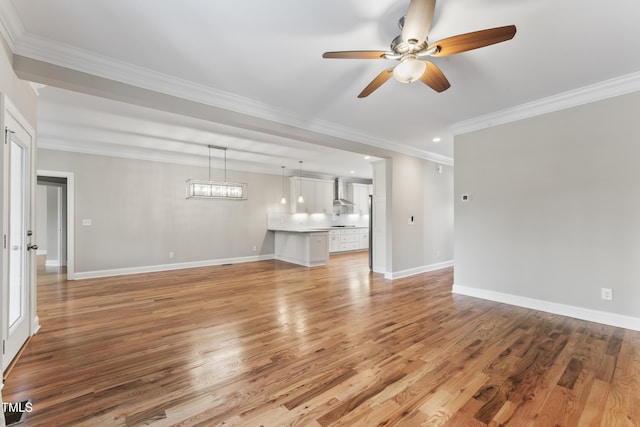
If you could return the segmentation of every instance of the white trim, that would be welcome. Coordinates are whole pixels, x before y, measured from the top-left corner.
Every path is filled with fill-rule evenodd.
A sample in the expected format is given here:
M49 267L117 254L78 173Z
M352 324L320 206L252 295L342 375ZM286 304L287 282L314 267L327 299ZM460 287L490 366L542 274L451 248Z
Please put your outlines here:
M125 268L102 270L83 272L77 272L75 275L75 280L99 278L135 274L158 272L175 270L193 268L231 264L270 260L274 260L274 254L267 255L240 257L188 262L146 266Z
M314 267L326 265L326 261L308 261L297 258L289 257L281 255L275 255L274 259L281 261L306 267Z
M41 329L41 325L39 321L39 316L36 314L33 321L32 330L31 332L33 336L34 335Z
M75 276L75 193L75 188L74 173L71 172L43 170L37 169L37 176L44 176L60 178L66 178L67 182L67 223L66 227L67 233L67 280L74 280Z
M385 272L385 279L389 279L392 280L406 277L418 274L437 270L453 266L454 264L454 260L447 261L414 268L393 272Z
M45 265L45 267L59 267L61 266L60 261L61 260L46 260Z
M623 315L552 302L487 290L454 284L451 293L469 296L530 309L561 315L579 319L623 328L638 331L640 331L640 318Z
M640 90L640 72L636 72L601 82L513 107L452 124L450 128L455 136L512 122L545 114L609 98L634 92Z
M17 39L24 34L24 27L11 1L0 1L0 33L11 50L14 51Z
M47 86L46 85L29 81L31 82L28 82L33 91L36 95L36 96L40 96L40 89L41 89Z

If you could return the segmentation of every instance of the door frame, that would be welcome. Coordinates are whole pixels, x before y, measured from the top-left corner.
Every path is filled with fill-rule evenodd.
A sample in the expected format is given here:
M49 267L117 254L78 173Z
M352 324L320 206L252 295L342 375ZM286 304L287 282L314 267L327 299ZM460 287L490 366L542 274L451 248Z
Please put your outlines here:
M35 130L15 105L6 95L2 94L0 98L0 123L3 136L3 148L0 152L0 159L3 165L6 165L5 152L7 119L9 117L18 124L27 135L29 139L27 184L29 189L29 210L26 215L27 219L26 229L36 232L35 210L36 152ZM37 281L36 260L36 251L29 251L26 263L27 285L26 294L27 302L26 306L29 337L34 335L40 328L39 319L37 315L37 296L36 285ZM0 270L1 276L0 281L2 288L0 303L3 310L1 322L3 346L8 337L8 313L3 313L6 301L8 282L8 264L9 252L4 242L0 247L2 251L2 266ZM9 211L8 200L8 184L5 180L5 170L0 175L1 206L3 229L3 240L7 231ZM3 368L11 362L5 359L3 350L0 354L0 364ZM35 241L32 236L31 241Z
M65 178L67 182L67 186L66 190L67 194L66 208L67 212L66 231L67 272L67 280L75 280L75 231L74 227L75 215L74 210L75 206L74 173L72 172L45 170L38 169L36 175L38 177L44 177Z

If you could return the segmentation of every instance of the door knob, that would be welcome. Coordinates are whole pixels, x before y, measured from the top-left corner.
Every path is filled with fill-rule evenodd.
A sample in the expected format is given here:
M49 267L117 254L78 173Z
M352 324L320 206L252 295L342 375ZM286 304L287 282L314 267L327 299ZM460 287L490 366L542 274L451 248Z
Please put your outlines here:
M28 244L27 246L27 250L36 250L38 249L38 245L36 245Z

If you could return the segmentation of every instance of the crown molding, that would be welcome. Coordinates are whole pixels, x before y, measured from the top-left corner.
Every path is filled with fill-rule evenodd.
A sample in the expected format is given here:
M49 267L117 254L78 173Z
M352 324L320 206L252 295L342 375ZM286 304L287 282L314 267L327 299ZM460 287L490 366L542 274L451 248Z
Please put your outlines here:
M25 31L21 21L13 4L10 0L0 0L0 33L8 46L14 53L15 51L16 42L25 32Z
M516 121L570 108L609 98L634 92L640 90L640 72L629 74L545 98L467 120L455 123L449 127L454 135L459 135Z
M23 56L115 81L211 106L271 121L314 132L412 156L448 165L453 165L453 158L428 151L378 138L374 136L357 132L352 129L327 121L317 120L311 121L301 118L289 110L274 107L264 103L158 72L91 52L75 48L28 33L23 35L15 44L14 53Z

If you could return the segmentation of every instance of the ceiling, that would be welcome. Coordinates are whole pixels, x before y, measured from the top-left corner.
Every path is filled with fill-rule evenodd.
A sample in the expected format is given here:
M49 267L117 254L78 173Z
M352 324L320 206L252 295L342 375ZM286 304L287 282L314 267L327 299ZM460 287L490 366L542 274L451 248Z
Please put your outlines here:
M614 79L638 74L640 67L640 30L640 3L636 0L456 0L438 0L429 40L515 23L518 32L513 40L450 57L432 58L451 82L451 88L439 94L419 82L404 84L391 80L365 99L356 96L377 74L394 63L387 60L347 60L321 59L322 52L338 50L385 50L400 31L396 22L406 11L409 0L325 0L320 2L243 0L153 0L131 2L127 0L0 0L0 29L13 53L17 75L50 86L40 89L39 120L39 144L45 146L118 155L197 162L207 155L206 144L229 146L228 154L235 167L278 174L283 164L290 174L303 159L305 171L328 174L369 178L372 170L364 156L387 157L392 150L448 164L453 164L453 137L456 124Z

